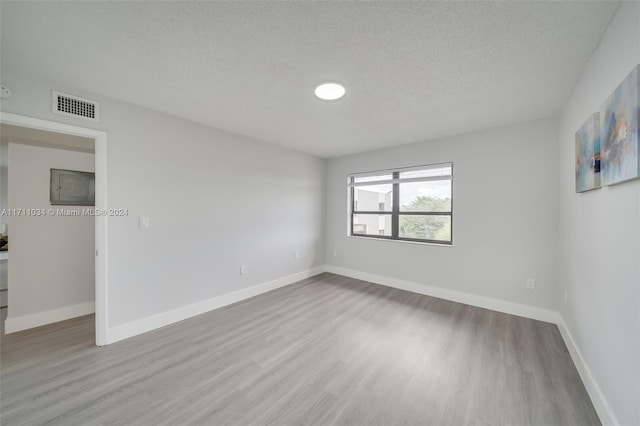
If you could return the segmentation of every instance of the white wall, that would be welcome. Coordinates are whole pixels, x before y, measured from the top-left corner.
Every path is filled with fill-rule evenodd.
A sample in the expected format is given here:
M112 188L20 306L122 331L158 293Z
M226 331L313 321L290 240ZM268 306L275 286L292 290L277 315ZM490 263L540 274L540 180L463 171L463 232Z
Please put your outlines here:
M8 322L18 321L22 318L54 310L68 309L73 306L93 303L95 295L95 281L94 254L95 242L94 221L92 217L36 216L9 216L11 232L10 250ZM50 209L50 168L93 172L95 164L94 154L89 153L9 143L9 209ZM63 207L75 210L79 207Z
M53 83L27 78L27 70L16 72L3 63L2 82L13 90L13 97L2 102L3 111L107 131L107 198L109 207L128 209L129 217L109 217L107 235L108 325L110 329L266 282L307 270L324 263L323 228L323 207L325 160L213 129L185 120ZM60 116L50 113L52 88L100 102L101 123L95 123ZM150 229L138 229L138 216L150 216ZM239 275L239 265L247 265L247 275Z
M556 302L557 168L556 148L557 122L550 119L530 123L328 160L327 179L327 226L326 259L330 265L447 289L553 310ZM352 173L446 162L454 163L453 198L453 247L395 242L371 239L347 237L347 175ZM526 290L525 283L528 277L536 279L536 291Z
M6 208L7 204L8 190L8 167L7 169L8 161L8 143L0 143L0 210ZM6 215L0 215L0 224L5 224L9 221ZM8 228L7 231L8 234Z
M563 113L560 126L559 223L560 257L558 303L561 315L612 412L622 425L640 425L640 180L630 182L580 194L575 194L574 159L574 134L591 114L599 110L604 101L640 60L640 3L630 2L623 4L577 83ZM565 290L568 294L568 306L563 303ZM601 415L601 419L606 422L606 416Z
M0 143L0 210L7 208L8 188L8 170L7 166L8 150L8 144L3 142ZM5 252L0 252L0 290L6 290L8 285L8 260L4 257L8 254ZM0 291L0 306L7 306L7 291ZM0 214L0 224L6 224L8 220L8 216ZM7 228L6 232L8 233L9 229Z

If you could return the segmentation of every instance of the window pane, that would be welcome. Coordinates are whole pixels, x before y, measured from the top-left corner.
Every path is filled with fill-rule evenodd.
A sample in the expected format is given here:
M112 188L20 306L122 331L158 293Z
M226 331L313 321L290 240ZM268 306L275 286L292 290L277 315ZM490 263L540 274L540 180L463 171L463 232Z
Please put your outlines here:
M451 216L435 216L399 215L399 238L406 238L445 241L451 241Z
M392 180L393 175L391 174L393 173L387 173L389 174L385 174L370 176L359 176L361 177L355 176L354 179L354 183L361 183L379 181L388 180Z
M392 212L392 184L385 184L383 185L375 185L354 187L354 211L379 211Z
M428 168L426 169L412 170L400 172L400 179L419 178L427 177L446 176L451 176L451 165L444 165L441 167Z
M405 212L415 211L428 212L451 212L451 180L444 180L442 181L434 181L401 183L399 184L400 194L400 211Z
M379 215L377 214L353 214L353 235L378 235L391 236L391 214L385 214Z

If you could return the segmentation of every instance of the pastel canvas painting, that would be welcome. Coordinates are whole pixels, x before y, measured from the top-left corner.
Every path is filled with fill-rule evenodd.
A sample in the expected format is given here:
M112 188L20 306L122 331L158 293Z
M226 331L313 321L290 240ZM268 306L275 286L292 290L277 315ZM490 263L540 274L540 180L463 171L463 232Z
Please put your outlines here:
M600 156L600 122L599 113L594 113L575 134L576 163L575 167L576 179L576 192L582 192L599 188L600 186L600 167L601 163Z
M600 113L601 127L601 185L609 185L640 177L639 146L640 142L639 127L638 128L640 110L639 106L640 88L638 82L640 70L639 64L633 70L617 88L605 102Z

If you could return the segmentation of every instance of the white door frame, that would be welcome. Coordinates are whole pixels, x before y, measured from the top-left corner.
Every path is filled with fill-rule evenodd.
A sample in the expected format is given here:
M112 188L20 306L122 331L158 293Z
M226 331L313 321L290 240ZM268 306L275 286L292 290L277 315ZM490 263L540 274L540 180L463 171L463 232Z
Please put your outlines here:
M0 112L0 123L53 132L95 139L95 171L96 175L95 190L95 209L104 211L107 207L107 132L81 127L9 113ZM101 346L107 344L107 241L107 215L95 215L95 222L95 333L96 345Z

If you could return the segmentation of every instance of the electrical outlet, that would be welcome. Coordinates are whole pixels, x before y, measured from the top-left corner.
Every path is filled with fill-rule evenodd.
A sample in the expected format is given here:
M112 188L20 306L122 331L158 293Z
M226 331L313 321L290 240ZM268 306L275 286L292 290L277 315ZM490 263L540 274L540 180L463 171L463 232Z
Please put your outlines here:
M243 275L247 273L247 269L246 266L242 265L241 267L240 265L240 275Z
M567 305L568 305L568 292L565 291L564 296L564 304Z
M534 290L535 288L535 280L531 278L528 278L526 282L526 288L530 290Z

